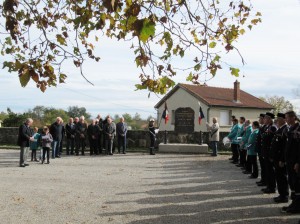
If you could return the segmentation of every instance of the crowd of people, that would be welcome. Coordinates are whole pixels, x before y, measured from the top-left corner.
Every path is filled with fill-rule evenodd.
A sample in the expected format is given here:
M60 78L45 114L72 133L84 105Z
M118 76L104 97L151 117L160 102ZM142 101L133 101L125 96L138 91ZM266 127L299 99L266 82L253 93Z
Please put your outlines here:
M260 165L260 172L261 180L255 183L260 187L264 187L261 191L266 194L275 194L277 189L279 195L273 199L275 203L287 203L291 198L292 202L288 206L282 207L282 212L289 213L300 213L300 130L299 119L294 111L290 111L286 113L278 113L276 117L273 113L260 114L258 120L252 122L244 117L240 117L239 120L233 116L232 121L233 125L229 134L226 138L230 141L232 153L231 162L242 169L244 174L248 174L249 178L256 179L259 175L259 171L258 160ZM208 126L212 130L215 128ZM217 153L213 147L215 155Z
M244 174L250 174L249 178L255 179L259 177L259 171L258 160L260 165L260 172L261 180L255 183L261 187L266 187L262 189L263 193L270 194L276 193L277 188L279 196L274 198L274 203L287 203L290 195L292 203L288 206L282 208L282 212L293 213L300 213L300 130L299 119L294 111L290 111L286 113L278 113L275 120L275 115L269 112L259 115L258 121L251 122L244 117L237 118L232 115L232 127L227 137L226 137L230 143L232 152L231 162L242 169ZM50 127L43 127L43 133L40 134L37 127L31 128L33 121L30 117L19 128L18 144L21 148L20 155L20 167L24 167L28 166L27 157L29 149L31 150L31 161L42 161L40 162L50 164L50 150L52 159L60 158L62 151L62 142L66 137L66 155L85 155L86 140L89 140L90 151L90 155L99 155L105 150L107 155L113 155L116 144L118 148L118 153L126 154L126 142L127 126L122 117L116 125L109 115L103 120L99 114L89 125L85 122L84 116L71 118L65 126L62 119L59 116L56 120ZM216 118L213 118L213 125L206 124L209 132L211 147L213 151L212 156L217 156L218 152L217 148L219 140L219 125ZM152 118L149 123L150 149L150 154L155 156L155 147L156 135L159 130L155 128L155 122ZM38 160L36 151L40 151L40 156Z
M32 130L33 120L30 118L26 119L25 123L19 127L18 144L21 148L20 155L20 167L24 167L28 166L27 159L30 149L31 153L31 161L41 162L43 164L45 163L50 164L50 155L52 159L61 157L64 138L66 138L66 155L85 155L85 151L87 140L89 143L90 151L90 155L101 155L104 149L107 155L112 155L115 151L116 145L118 148L118 153L126 154L126 136L128 128L123 117L121 117L119 123L114 123L112 118L109 115L103 120L99 114L97 118L92 120L90 124L86 123L84 116L72 118L69 118L68 123L64 125L62 118L58 117L56 120L50 127L46 126L42 128L42 133L39 133L39 128L35 126ZM40 155L38 159L37 152L38 151Z

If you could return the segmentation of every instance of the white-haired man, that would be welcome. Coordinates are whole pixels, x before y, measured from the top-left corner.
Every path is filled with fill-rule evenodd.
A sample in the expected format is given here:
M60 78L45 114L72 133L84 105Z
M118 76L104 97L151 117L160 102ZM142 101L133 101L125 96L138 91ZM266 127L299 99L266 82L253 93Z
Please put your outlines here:
M53 138L52 147L52 159L56 158L60 158L60 145L62 140L63 130L62 119L61 117L57 117L55 122L50 126L50 134L51 134Z
M33 133L32 129L29 127L32 125L33 121L31 118L27 118L25 122L19 127L18 142L19 147L20 145L20 159L19 163L20 167L24 167L30 165L26 163L27 161L28 154L29 150L29 145L30 141L34 141L34 138L32 137Z

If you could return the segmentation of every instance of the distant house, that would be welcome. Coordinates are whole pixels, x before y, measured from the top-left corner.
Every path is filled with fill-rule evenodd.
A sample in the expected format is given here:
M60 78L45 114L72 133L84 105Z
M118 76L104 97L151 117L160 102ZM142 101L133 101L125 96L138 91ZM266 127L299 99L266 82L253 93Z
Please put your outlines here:
M187 133L202 131L206 131L206 122L208 120L210 124L213 117L217 117L222 131L228 131L231 126L231 117L233 114L237 118L243 116L252 121L257 120L259 114L264 113L273 109L272 105L271 105L248 93L240 89L240 84L237 80L234 84L234 88L225 88L195 85L185 84L178 84L155 105L157 112L158 123L160 123L160 130L174 131ZM169 115L169 122L166 124L160 119L165 108L165 103L167 104ZM199 126L198 120L200 105L205 117Z

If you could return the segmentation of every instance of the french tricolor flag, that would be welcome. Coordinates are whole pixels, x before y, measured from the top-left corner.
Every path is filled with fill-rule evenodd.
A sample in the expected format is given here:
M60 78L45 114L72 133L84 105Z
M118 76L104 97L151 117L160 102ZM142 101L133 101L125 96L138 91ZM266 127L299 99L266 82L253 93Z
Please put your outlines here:
M166 102L165 103L165 108L162 114L162 117L165 121L165 123L166 125L169 119L169 114Z
M201 122L203 118L205 118L204 114L202 110L202 108L200 105L199 111L199 115L198 120L200 126L201 124Z

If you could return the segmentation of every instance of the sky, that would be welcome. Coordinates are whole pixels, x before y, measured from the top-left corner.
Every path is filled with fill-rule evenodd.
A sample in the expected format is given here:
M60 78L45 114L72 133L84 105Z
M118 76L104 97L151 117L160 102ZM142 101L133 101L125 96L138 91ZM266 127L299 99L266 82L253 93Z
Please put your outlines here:
M133 53L130 48L130 43L105 40L99 43L99 54L101 58L100 62L89 62L85 64L84 71L85 75L95 86L88 84L73 66L68 66L65 72L68 76L65 84L60 84L56 87L48 88L44 94L31 81L25 89L21 87L17 74L1 70L0 77L1 82L0 95L0 111L6 111L7 106L15 112L23 112L37 105L66 109L71 106L85 107L94 117L98 114L106 115L122 114L126 113L133 114L138 113L146 119L149 115L156 117L154 106L163 96L152 95L148 98L148 91L135 91L135 85L139 82L138 75L140 71L135 66ZM300 101L292 91L300 87L300 69L299 65L300 53L300 0L294 0L274 0L270 1L262 0L254 0L253 3L255 10L262 13L262 22L251 31L242 36L236 45L241 52L247 64L241 67L241 61L237 55L229 56L227 60L232 64L239 66L242 74L238 79L241 84L241 89L255 96L277 95L283 96L294 104L299 112L300 108ZM230 75L227 69L218 73L216 77L206 83L210 86L233 88L233 83L237 78ZM179 73L175 79L176 82L186 82L184 73Z

